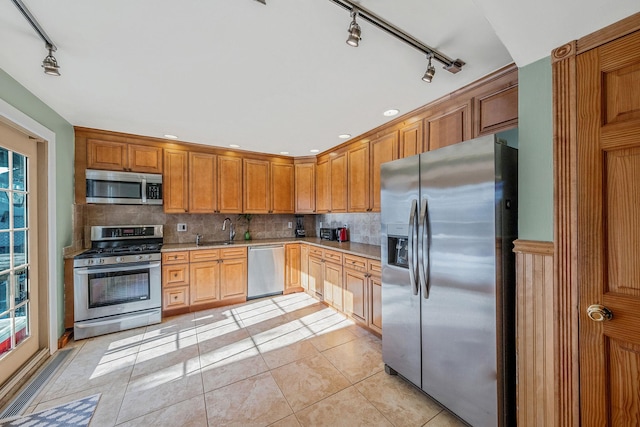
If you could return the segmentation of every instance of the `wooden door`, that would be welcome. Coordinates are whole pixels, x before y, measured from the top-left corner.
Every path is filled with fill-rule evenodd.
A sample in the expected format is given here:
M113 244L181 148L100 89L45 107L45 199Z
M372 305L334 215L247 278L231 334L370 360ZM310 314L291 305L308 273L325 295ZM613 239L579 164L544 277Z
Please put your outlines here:
M437 117L430 117L425 120L425 129L427 141L427 146L429 151L461 142L470 138L471 130L471 118L469 114L469 105L465 104L455 109Z
M222 156L218 156L217 181L218 185L217 189L218 197L218 212L225 213L242 213L242 158L238 157Z
M345 268L344 273L344 309L345 313L360 322L366 325L367 323L367 307L366 303L367 299L367 282L366 273L359 271Z
M261 214L270 213L270 195L269 162L264 160L243 159L243 184L244 188L243 195L243 200L244 212L248 213Z
M301 244L300 260L301 260L300 268L301 280L301 286L305 291L309 289L309 246L306 244Z
M381 307L382 303L381 296L382 285L381 281L381 277L369 274L368 285L369 297L368 299L369 305L368 327L382 335L382 318Z
M225 299L246 297L247 291L247 259L246 256L244 258L228 259L221 260L220 265L220 297L223 301Z
M343 310L343 289L342 282L343 269L342 265L326 262L324 264L324 293L325 301L328 301L332 305L339 310Z
M400 129L399 148L399 154L400 158L409 157L421 153L425 151L423 136L423 128L422 121L417 121Z
M135 172L152 173L162 173L163 169L163 152L162 148L158 147L134 144L128 144L127 149L127 170Z
M577 176L578 182L578 259L581 422L583 426L628 426L640 424L640 225L638 214L640 210L640 31L577 56L578 110L577 136L578 142ZM588 307L598 304L612 312L611 320L594 321L587 314ZM592 317L603 316L597 311Z
M191 263L189 275L190 277L190 305L207 303L219 301L220 297L220 264L218 260L205 262Z
M315 213L316 205L315 170L315 163L303 163L295 165L295 213Z
M330 190L329 162L327 158L321 161L318 161L316 171L316 209L318 213L325 213L329 211L331 207Z
M369 164L369 142L356 142L354 148L348 151L347 155L348 163L347 169L348 173L347 186L348 184L348 212L364 212L369 210L370 165Z
M308 276L309 280L308 284L309 288L309 292L322 300L324 288L323 267L323 260L316 257L310 256L308 266Z
M188 211L188 155L186 151L172 150L165 150L164 155L163 195L163 205L165 213L184 213Z
M301 255L301 251L300 244L287 244L285 247L285 283L284 294L285 294L297 291L301 288L301 273L300 269Z
M270 180L271 206L271 213L281 214L284 213L294 213L294 164L289 164L271 163Z
M384 135L370 142L371 160L370 177L370 204L369 211L380 212L380 183L380 170L381 164L398 159L398 131Z
M127 144L118 142L97 140L93 139L87 139L87 169L94 169L109 170L118 171L122 171L126 170L127 156Z
M189 212L194 213L215 213L217 209L217 166L217 158L214 154L189 152Z
M330 165L329 169L330 173L330 207L329 212L336 213L343 212L347 212L348 203L347 196L347 182L348 178L347 171L347 160L346 153L342 153L331 157L329 161Z

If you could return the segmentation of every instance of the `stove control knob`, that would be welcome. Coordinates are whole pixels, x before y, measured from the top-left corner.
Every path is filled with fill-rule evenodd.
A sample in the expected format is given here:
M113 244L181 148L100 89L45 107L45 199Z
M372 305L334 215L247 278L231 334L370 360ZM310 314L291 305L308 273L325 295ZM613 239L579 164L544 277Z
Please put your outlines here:
M119 263L124 262L124 258L122 257L116 257L116 263L117 261Z
M143 258L143 256L141 255L137 255L136 258L138 260L142 260Z
M90 265L93 264L94 261L91 259L89 259L85 261L86 265Z
M151 258L151 255L146 255L145 259L146 258L148 260L152 259Z
M100 259L99 262L100 264L104 264L105 262L105 260L104 259Z

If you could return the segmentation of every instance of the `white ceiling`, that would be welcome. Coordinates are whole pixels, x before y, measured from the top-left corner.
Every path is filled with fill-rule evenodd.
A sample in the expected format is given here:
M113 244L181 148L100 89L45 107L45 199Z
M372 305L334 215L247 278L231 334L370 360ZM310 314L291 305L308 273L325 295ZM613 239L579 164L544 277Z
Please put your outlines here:
M10 1L0 2L0 67L74 125L160 137L168 133L178 135L180 140L225 147L234 143L248 150L270 153L286 151L295 156L310 155L309 149L325 150L342 142L337 136L347 132L355 137L389 120L381 112L394 107L404 114L514 61L521 67L550 54L552 49L639 11L639 0L430 0L361 0L362 5L448 56L466 61L463 71L453 76L436 64L437 72L431 85L421 81L427 62L421 53L362 21L362 41L357 49L345 44L350 18L348 12L327 0L267 0L267 6L253 0L23 0L59 49L55 54L61 67L61 77L46 76L39 65L46 54L44 44Z

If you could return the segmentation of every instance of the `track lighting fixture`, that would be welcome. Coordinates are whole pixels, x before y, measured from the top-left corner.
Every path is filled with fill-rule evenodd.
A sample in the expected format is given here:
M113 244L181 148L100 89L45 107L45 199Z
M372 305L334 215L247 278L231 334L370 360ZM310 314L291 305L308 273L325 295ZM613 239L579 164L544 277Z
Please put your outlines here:
M424 53L429 59L429 65L423 77L423 81L430 82L433 78L435 73L435 69L431 63L431 58L443 64L443 68L453 74L458 73L466 63L459 59L453 60L435 49L429 46L390 23L374 13L351 0L329 0L339 6L351 12L352 21L349 27L349 37L346 42L351 46L357 47L360 40L361 31L359 26L356 22L356 16L372 25L397 38L412 47Z
M60 76L59 67L56 58L52 55L53 47L52 45L47 44L46 47L48 49L49 53L43 61L42 66L44 69L45 74L50 75L56 76Z
M361 27L357 24L356 19L358 13L356 8L354 8L351 13L352 20L349 26L348 33L349 31L349 36L345 43L353 47L358 47L359 42L361 39Z
M60 76L59 67L56 58L51 54L57 50L56 46L25 5L22 0L12 0L13 3L36 32L45 43L45 47L49 52L41 64L46 75Z
M432 57L431 53L427 55L428 60L429 60L427 69L425 73L422 78L422 80L428 83L431 83L436 71L431 62Z

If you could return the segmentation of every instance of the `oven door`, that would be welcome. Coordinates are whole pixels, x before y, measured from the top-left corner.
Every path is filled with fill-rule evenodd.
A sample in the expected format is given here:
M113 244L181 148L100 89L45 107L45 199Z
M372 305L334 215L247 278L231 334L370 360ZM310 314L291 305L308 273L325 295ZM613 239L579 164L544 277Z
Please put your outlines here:
M161 307L161 271L160 262L144 262L119 265L96 267L82 267L74 269L74 317L76 322L129 313Z

